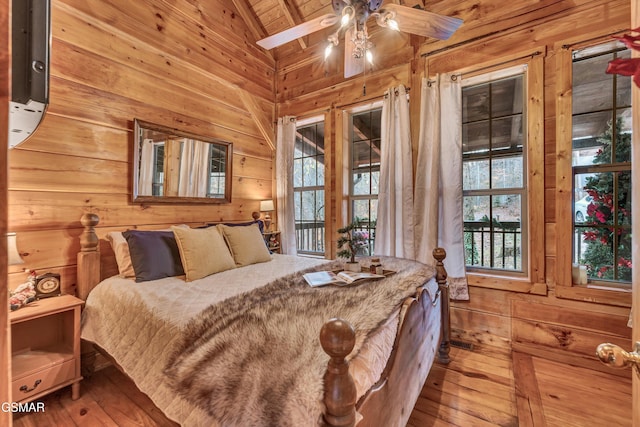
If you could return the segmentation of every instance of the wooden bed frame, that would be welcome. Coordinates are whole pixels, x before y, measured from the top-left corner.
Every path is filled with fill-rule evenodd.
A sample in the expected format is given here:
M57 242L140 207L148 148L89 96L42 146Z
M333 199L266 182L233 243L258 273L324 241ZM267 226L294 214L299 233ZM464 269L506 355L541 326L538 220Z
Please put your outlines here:
M330 357L324 377L324 402L326 410L323 416L325 427L350 427L356 424L356 411L364 417L358 423L358 427L371 426L387 426L398 425L398 420L407 419L413 408L414 402L406 402L407 389L419 394L431 366L422 362L429 357L426 337L429 332L427 321L432 310L436 309L439 297L441 304L441 332L437 361L444 364L449 363L450 337L449 292L446 272L443 264L446 254L443 248L437 248L432 252L436 262L436 277L439 287L439 295L432 301L426 289L420 290L417 295L405 300L406 312L381 380L357 402L356 388L349 371L349 364L346 358L354 348L355 334L350 324L342 319L329 319L320 331L320 341L324 350ZM85 301L91 291L101 280L101 262L99 249L99 239L94 230L100 219L96 214L86 213L81 219L84 230L80 237L81 250L77 258L77 296Z

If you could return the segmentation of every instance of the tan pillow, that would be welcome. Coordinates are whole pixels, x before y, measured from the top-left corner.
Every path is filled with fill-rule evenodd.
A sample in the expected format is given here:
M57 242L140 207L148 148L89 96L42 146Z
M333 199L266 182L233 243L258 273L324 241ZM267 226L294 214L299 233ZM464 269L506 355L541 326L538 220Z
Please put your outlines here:
M263 236L257 225L241 226L228 226L221 224L216 225L221 231L225 239L237 266L244 266L256 263L271 261L271 256L265 244Z
M107 233L107 238L115 255L120 277L125 278L132 278L136 277L131 258L128 243L120 230L116 232L111 232ZM186 224L181 224L176 227L187 228L191 228ZM171 229L162 229L160 230L152 230L155 231L171 231Z
M128 278L135 277L135 273L133 267L128 244L122 233L123 232L107 232L107 238L115 255L120 277Z
M216 227L211 227L200 229L187 229L173 226L171 228L174 233L179 250L182 263L186 277L186 281L191 281L199 279L215 273L235 268L235 263L223 238L219 231Z

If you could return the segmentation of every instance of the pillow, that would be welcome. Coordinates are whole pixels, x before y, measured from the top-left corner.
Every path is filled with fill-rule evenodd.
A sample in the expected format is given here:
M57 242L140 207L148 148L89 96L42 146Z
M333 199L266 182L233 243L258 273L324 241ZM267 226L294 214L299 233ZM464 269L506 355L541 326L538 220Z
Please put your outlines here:
M169 231L148 231L130 230L122 233L128 244L136 282L141 282L170 277L183 275L184 273L177 244L173 232Z
M235 268L235 263L220 232L214 227L199 229L172 227L177 243L180 255L186 276L186 281L193 281L215 273Z
M131 260L128 243L122 232L108 232L107 238L115 255L120 277L128 278L135 277L135 274Z
M238 227L247 226L255 224L257 224L261 233L265 232L264 231L264 221L262 220L256 220L254 221L245 222L237 223L210 223L206 226L216 226L220 224L232 227Z
M135 272L132 264L129 250L129 246L122 232L118 231L119 232L111 232L107 233L107 240L109 240L111 247L115 255L120 277L129 278L135 277ZM179 227L189 228L189 226L185 224L181 224L177 226ZM172 231L169 229L163 229L161 230L152 230L155 231Z
M237 266L243 266L257 263L270 261L271 257L269 251L266 246L263 236L257 225L252 225L241 227L235 226L229 226L222 224L216 225L221 231L228 245L234 260Z

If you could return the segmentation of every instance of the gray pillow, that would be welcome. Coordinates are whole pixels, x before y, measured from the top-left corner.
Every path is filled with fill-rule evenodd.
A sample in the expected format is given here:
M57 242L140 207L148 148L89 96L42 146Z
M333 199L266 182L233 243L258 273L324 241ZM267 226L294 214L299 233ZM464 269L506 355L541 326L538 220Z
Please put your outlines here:
M174 235L173 231L148 231L131 230L123 232L123 235L127 241L135 274L135 282L141 282L176 276L184 275L184 270L181 262L179 250Z

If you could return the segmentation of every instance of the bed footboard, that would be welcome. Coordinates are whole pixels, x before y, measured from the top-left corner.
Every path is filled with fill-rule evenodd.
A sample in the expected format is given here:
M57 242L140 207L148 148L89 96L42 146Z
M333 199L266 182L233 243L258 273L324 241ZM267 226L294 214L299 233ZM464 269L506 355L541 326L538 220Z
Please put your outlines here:
M392 352L380 381L358 402L354 382L349 372L349 365L346 359L354 347L355 333L351 325L342 319L331 319L323 327L319 336L323 348L330 357L324 379L324 399L325 407L324 422L326 427L348 427L356 425L356 407L362 418L357 426L403 426L408 419L428 374L434 357L441 363L448 363L450 346L449 333L449 296L446 271L442 262L446 256L444 249L437 248L432 252L436 262L436 277L439 287L439 295L432 301L426 289L422 289L417 296L406 301L407 309ZM434 332L433 321L441 323L439 332ZM437 354L433 353L437 347ZM436 346L438 339L440 344Z

